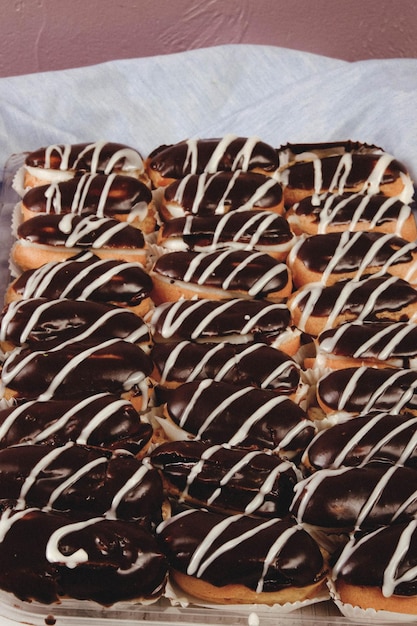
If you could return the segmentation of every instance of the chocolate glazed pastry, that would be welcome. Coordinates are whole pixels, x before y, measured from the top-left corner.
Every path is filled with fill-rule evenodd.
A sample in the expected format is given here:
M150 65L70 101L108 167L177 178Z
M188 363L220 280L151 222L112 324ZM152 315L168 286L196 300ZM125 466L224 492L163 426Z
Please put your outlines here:
M199 174L190 174L172 183L165 188L162 200L161 213L163 218L168 221L173 218L188 215L200 216L205 218L216 215L220 216L230 212L254 209L270 210L279 213L283 213L283 195L281 186L273 177L257 173L238 170L234 172L222 172Z
M266 172L272 173L278 168L278 158L276 149L255 137L247 138L228 134L221 138L209 139L188 139L172 145L163 145L154 150L148 157L145 162L147 174L155 186L164 186L189 174L213 173L219 171L233 171L237 170Z
M141 402L141 408L146 408L148 397L148 377L152 372L152 362L149 356L139 347L128 342L116 339L110 339L97 344L86 344L79 342L56 349L35 351L25 348L18 348L9 354L3 365L1 375L2 384L11 391L11 395L21 399L38 399L42 400L59 399L81 399L90 394L105 392L117 394L130 393Z
M282 520L276 518L265 520L243 515L225 516L202 510L186 510L161 523L157 531L168 558L174 580L190 594L208 601L224 604L251 603L269 604L291 602L316 596L323 587L324 567L323 557L318 546L309 534L289 518Z
M290 327L290 312L285 304L268 303L260 300L232 299L224 301L201 299L199 300L181 300L177 302L164 303L154 309L150 318L150 326L153 339L158 342L188 339L194 341L219 341L236 340L240 343L254 340L269 344L276 344L279 348L281 343L295 339L298 348L299 339Z
M0 449L0 509L10 508L21 510L35 507L48 511L53 510L89 516L104 516L109 519L137 520L148 526L162 521L163 488L161 479L157 470L137 459L127 452L113 452L98 448L80 445L70 442L63 446L23 444Z
M1 535L0 548L0 588L13 594L23 601L36 601L46 604L61 602L65 598L94 601L106 607L123 600L156 601L162 595L167 577L167 562L153 535L135 521L111 520L101 516L89 518L74 515L70 517L61 513L31 509L19 512L5 511L0 520Z
M226 513L243 513L269 517L282 517L288 514L290 504L294 494L294 486L301 476L295 465L287 461L282 461L274 455L257 450L251 451L219 445L212 446L198 441L178 441L160 445L150 453L150 461L153 466L161 470L165 486L169 493L181 501L189 502L198 506Z
M368 533L361 532L353 534L335 561L332 571L332 577L337 596L344 602L364 609L368 608L412 615L417 613L417 582L415 573L417 562L417 521L413 520L409 522L380 528Z
M393 414L381 412L372 412L334 425L329 428L319 431L315 437L307 447L302 460L303 464L311 470L334 469L343 466L354 466L363 465L374 460L384 460L390 463L396 463L417 469L417 417L409 414Z
M102 260L92 253L88 251L62 262L47 264L37 269L24 272L14 280L9 288L6 296L7 302L17 299L44 297L50 299L64 298L73 299L85 299L116 304L122 306L134 307L139 315L144 314L150 308L149 300L152 289L152 280L149 275L140 264L113 260Z
M241 385L245 384L267 389L272 389L279 393L286 395L291 395L295 393L300 381L300 369L296 362L282 351L261 343L240 344L224 343L196 343L189 341L182 342L158 343L153 345L150 355L154 363L155 367L153 378L162 386L172 388L182 383L197 380L212 379Z
M357 529L370 529L390 524L395 524L417 518L416 468L395 465L385 462L375 462L359 467L342 467L338 469L324 469L316 472L295 485L295 497L290 509L300 523L304 523L321 528L350 530Z
M142 456L149 446L153 432L151 425L143 421L131 403L117 396L106 393L92 395L79 401L75 400L30 401L0 410L0 449L17 444L30 443L34 444L39 443L61 446L71 441L81 444L118 450L127 450L135 455Z
M294 402L285 396L279 395L274 391L258 389L250 386L239 386L211 380L185 383L171 392L167 400L166 409L167 416L182 429L193 435L195 439L214 444L227 444L241 447L271 450L285 458L290 458L302 452L315 434L315 426L306 416L305 412Z
M104 303L85 300L75 300L63 299L49 300L45 298L30 298L12 302L4 308L0 316L0 341L4 350L19 346L26 345L35 350L40 347L48 349L68 342L85 341L97 341L116 337L132 343L137 343L144 347L149 343L149 331L147 326L141 318L128 309Z

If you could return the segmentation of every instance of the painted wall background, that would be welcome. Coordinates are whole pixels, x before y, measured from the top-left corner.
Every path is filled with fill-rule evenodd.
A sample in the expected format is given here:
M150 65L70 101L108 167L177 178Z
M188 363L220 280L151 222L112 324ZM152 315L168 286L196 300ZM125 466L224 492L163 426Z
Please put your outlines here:
M0 77L50 70L56 70L93 64L115 59L159 55L222 44L267 44L296 49L351 61L374 58L417 57L417 0L0 0Z

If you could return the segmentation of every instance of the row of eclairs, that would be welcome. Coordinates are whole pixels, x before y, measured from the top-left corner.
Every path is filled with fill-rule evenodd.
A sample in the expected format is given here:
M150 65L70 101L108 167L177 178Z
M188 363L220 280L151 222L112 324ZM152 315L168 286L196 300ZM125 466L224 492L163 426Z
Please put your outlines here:
M145 157L132 147L110 142L52 145L28 153L12 184L19 197L12 219L11 275L0 320L1 373L0 453L0 588L23 600L51 604L73 597L109 606L121 601L149 603L176 592L199 604L298 606L319 601L333 601L346 616L353 607L417 615L417 229L413 209L414 186L406 166L380 147L355 141L273 146L256 137L225 136L214 139L190 139L157 148Z

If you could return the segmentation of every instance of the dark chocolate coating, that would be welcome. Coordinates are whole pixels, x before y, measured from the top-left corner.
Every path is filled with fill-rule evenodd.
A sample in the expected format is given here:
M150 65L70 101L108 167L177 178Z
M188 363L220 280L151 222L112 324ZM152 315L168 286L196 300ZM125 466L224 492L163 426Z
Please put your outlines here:
M147 523L159 523L162 518L163 491L161 478L157 470L149 467L127 452L111 452L103 449L70 443L63 446L24 444L0 449L0 507L12 503L12 507L20 510L33 507L91 516L105 515L111 519L140 520Z
M315 434L314 424L307 418L305 412L295 402L273 391L206 380L207 381L185 383L171 392L166 406L169 417L183 429L202 441L213 444L227 443L247 448L267 449L286 454L295 454L304 449Z
M94 213L111 217L117 214L128 214L136 204L141 203L149 204L152 199L152 194L149 188L142 182L131 176L115 175L109 187L109 176L102 174L86 174L69 180L49 185L40 185L28 190L23 197L22 204L32 212L41 213L55 213L59 214L74 213Z
M73 299L89 299L103 302L111 302L123 305L133 306L139 305L144 299L149 297L153 286L152 280L149 275L140 264L113 260L102 261L96 256L90 252L86 252L59 263L48 264L37 269L24 271L13 283L13 288L22 298L41 297L52 299L63 297Z
M30 401L0 410L0 448L26 443L43 443L61 446L71 441L111 449L121 449L128 450L135 454L139 453L149 442L152 436L152 427L147 422L142 422L139 415L131 403L111 394L104 393L94 395L80 401L71 400Z
M216 215L200 217L201 215L176 218L167 221L162 228L163 238L177 237L181 238L191 251L197 247L216 245L218 247L225 244L229 245L237 243L241 245L249 246L249 250L260 245L277 246L290 242L293 238L288 222L283 216L273 214L267 211L239 211L227 213L227 216L221 215Z
M161 385L173 381L181 383L191 380L204 380L209 378L240 385L246 384L273 390L283 394L291 394L295 392L300 380L300 369L293 359L281 351L277 349L262 343L246 344L178 342L154 344L151 351L151 357L161 377Z
M324 528L340 528L352 530L356 528L370 529L389 524L399 523L417 518L417 500L416 483L417 473L415 468L381 462L358 467L348 467L318 471L298 483L295 488L296 495L290 508L291 512L297 517L298 521Z
M241 171L237 175L233 172L220 172L204 175L190 174L186 182L179 180L167 186L164 192L164 199L167 203L176 202L188 213L192 213L202 217L212 216L217 212L233 212L245 205L249 210L254 206L265 210L278 205L282 202L282 187L278 182L265 175L253 172L245 172ZM259 191L265 185L265 191L260 195ZM204 179L203 193L199 192ZM220 202L224 208L219 208Z
M291 462L282 461L274 455L256 451L250 451L224 446L213 446L197 441L178 441L160 445L150 455L150 462L160 470L170 491L181 499L190 500L210 509L232 513L242 512L263 516L282 517L288 514L290 504L294 494L294 486L299 477L295 466Z
M267 254L255 253L244 250L218 250L220 251L199 253L184 251L172 252L164 254L158 258L153 267L152 273L176 281L184 281L189 284L235 292L243 292L254 298L265 298L285 288L289 280L289 271L285 263L277 261Z
M346 411L350 413L365 413L373 410L377 411L400 412L415 411L417 407L417 371L388 368L376 368L363 366L358 368L349 368L332 371L320 379L317 386L317 394L321 401L333 411Z
M135 250L142 249L145 244L143 233L137 228L125 222L121 222L112 218L103 218L92 215L79 215L39 214L21 223L17 230L17 237L22 240L41 245L85 248L119 248L129 250Z
M26 348L18 348L11 352L4 362L1 375L3 384L13 390L18 398L27 399L72 399L82 398L89 394L104 392L120 394L131 390L135 393L140 393L140 386L152 372L152 360L140 347L122 340L114 339L91 345L78 342L56 350L32 351ZM24 368L19 365L24 363Z
M61 299L50 301L45 298L37 298L16 301L5 307L0 317L0 340L10 342L16 346L26 344L35 350L42 346L49 348L59 345L67 341L73 342L82 339L91 341L108 339L113 337L135 342L145 342L149 340L149 331L143 320L128 309L90 300L77 300Z
M83 600L92 600L108 607L118 601L140 599L157 599L164 590L167 572L167 562L152 534L136 522L111 520L100 517L89 519L42 511L35 509L15 516L11 521L3 539L0 543L0 588L13 594L22 600L33 600L46 604L56 603L67 597ZM51 542L51 538L55 532L63 534ZM76 564L72 566L71 555Z
M316 235L306 238L297 250L297 257L309 271L323 274L331 263L332 273L340 274L360 271L362 275L366 275L386 265L400 265L412 261L417 248L416 244L411 245L403 239L394 235L388 236L382 233L365 231L357 233L346 232L342 233L329 233ZM373 255L369 254L373 249Z
M385 592L389 597L393 593L397 596L409 597L417 595L417 577L411 573L417 566L417 542L416 521L383 527L374 532L358 532L351 539L336 561L332 576L338 581L343 581L348 584L358 586L384 588L387 581ZM398 551L401 546L403 550Z
M223 151L216 163L215 171L226 171L242 169L248 170L259 169L267 171L275 171L278 166L278 159L276 151L273 147L261 141L256 141L254 146L250 147L250 155L248 161L248 166L244 169L245 159L242 153L248 145L248 137L229 137L231 138L186 140L173 145L161 146L154 150L149 156L150 168L164 177L178 179L190 174L200 174L204 172L214 152L222 141L226 139ZM190 158L190 153L195 154L195 159Z
M136 160L142 159L139 154L135 149L123 144L112 142L98 143L84 143L68 145L60 144L61 145L43 147L28 154L25 160L25 164L29 166L46 168L51 169L62 169L76 170L77 172L92 171L100 173L108 173L107 168L108 164L120 150L120 156L115 163L115 167L122 167L127 159L125 152L127 151L136 154Z
M225 521L225 516L202 510L195 510L184 514L179 514L169 519L157 529L171 566L176 570L193 575L218 587L230 584L243 585L255 591L271 592L290 587L301 587L312 584L323 577L323 560L319 548L311 536L289 518L270 520L269 524L260 519L248 516L231 516L226 527L219 526ZM198 563L204 570L200 574L199 570L190 572L190 563L194 553L210 534L211 540ZM207 561L217 548L224 545L230 542L227 550L220 553L204 568ZM279 537L283 538L283 545L275 548L271 556L267 554Z
M190 339L195 340L201 338L208 339L226 336L252 334L256 340L271 343L275 338L288 329L290 322L290 312L285 304L270 304L262 300L234 299L225 302L206 299L198 300L186 300L164 304L157 307L151 319L151 332L156 341Z
M417 439L415 445L410 445L414 440L416 435L417 417L405 414L375 413L358 416L320 431L308 446L305 455L309 465L316 470L332 468L343 466L357 466L370 461L385 461L389 463L395 463L400 462L405 465L417 469Z

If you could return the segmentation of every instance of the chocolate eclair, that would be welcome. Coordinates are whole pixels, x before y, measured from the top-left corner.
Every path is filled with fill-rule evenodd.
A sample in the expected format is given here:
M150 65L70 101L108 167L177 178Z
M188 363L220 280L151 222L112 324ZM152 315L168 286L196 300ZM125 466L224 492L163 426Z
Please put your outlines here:
M20 600L35 601L48 605L62 602L68 598L94 601L104 606L110 606L117 602L131 600L148 604L159 599L164 591L167 575L167 561L152 533L135 521L107 519L103 516L91 517L44 511L36 508L17 512L5 509L0 518L1 535L0 542L0 558L2 565L0 575L0 589L13 593Z
M376 462L358 467L342 467L335 469L321 469L295 484L295 496L290 509L300 523L304 523L321 528L350 530L359 529L370 529L411 520L417 517L417 495L415 479L415 468L384 462Z
M161 386L167 388L173 388L183 383L198 380L212 379L241 385L245 384L267 389L272 389L278 393L291 396L296 393L300 382L300 368L294 360L282 351L262 343L237 344L220 342L214 343L197 343L190 340L180 342L165 342L153 344L150 354L154 364L153 379Z
M144 176L144 163L141 155L137 150L129 146L119 143L103 141L99 141L91 143L67 144L54 144L37 149L27 154L24 163L24 188L31 187L41 184L66 180L86 172L93 173L99 173L107 175L114 173L129 175L139 178Z
M286 396L280 395L273 391L247 386L241 386L209 380L185 383L175 389L169 394L165 407L165 417L190 437L212 444L227 444L244 448L252 448L272 451L284 458L293 458L305 449L315 433L315 427L302 408Z
M0 449L19 444L48 444L56 447L64 445L71 441L81 445L86 445L113 450L126 450L140 458L147 453L153 434L152 426L139 415L132 403L113 394L104 392L88 396L80 400L31 400L0 409Z
M162 145L152 151L145 160L146 171L154 186L159 187L167 185L190 174L214 173L218 171L232 171L241 170L272 174L278 168L278 157L275 148L256 137L240 137L228 134L220 138L209 138L187 139L171 145Z
M207 216L202 217L191 215L184 217L174 218L165 223L158 232L158 244L166 251L179 251L210 252L222 248L250 250L269 254L278 260L285 260L295 240L287 221L284 217L268 211L243 210L220 215Z
M17 348L8 355L3 364L1 372L1 383L4 389L5 398L12 397L20 400L37 399L43 400L58 399L80 399L94 393L107 392L122 396L132 401L137 409L144 410L147 406L150 383L148 378L152 372L152 362L149 356L137 345L118 339L110 339L99 343L87 343L79 342L47 350L32 351L28 348Z
M88 251L64 261L44 265L39 268L25 271L10 284L6 294L6 302L22 299L43 297L49 299L66 298L70 299L91 300L110 303L131 308L139 315L144 315L149 309L151 305L150 295L153 287L152 280L141 264L100 258Z
M348 419L319 431L307 447L302 459L303 464L311 471L315 471L323 469L333 469L343 466L360 466L375 460L417 468L417 437L416 433L417 417L413 415L381 412L373 412L359 415L353 419Z
M363 277L379 273L399 276L414 286L417 282L417 242L409 242L395 235L375 232L351 232L347 231L342 233L330 233L314 235L299 239L290 252L287 261L296 287L315 282L331 285L338 281L347 279L358 280Z
M395 234L409 241L414 241L417 236L417 228L413 210L414 203L405 203L395 196L391 197L386 197L380 194L346 193L341 194L325 192L314 196L308 196L292 206L286 213L286 217L294 233L298 235L304 233L310 235L332 232L346 232L369 231Z
M21 510L34 507L49 511L54 510L75 514L80 513L92 516L102 515L110 519L136 520L149 526L162 521L162 506L164 498L161 478L157 470L125 451L112 451L70 442L62 446L48 444L36 445L29 443L0 449L0 509L10 508Z
M116 337L139 345L146 350L150 341L149 329L146 324L138 315L126 308L90 300L74 300L63 298L52 300L45 298L29 298L10 302L0 314L0 345L4 351L8 351L18 346L26 345L35 350L41 346L47 349L58 346L68 342L87 341L92 342Z
M225 248L212 252L201 252L179 251L162 254L155 262L150 273L153 283L152 298L156 304L169 301L176 301L180 298L204 298L221 299L241 297L245 298L262 299L272 302L281 302L291 293L292 285L291 275L286 264L276 260L267 254L243 250L232 250Z
M281 169L279 179L283 186L285 206L291 206L308 196L316 197L323 192L347 193L381 194L388 197L397 197L403 202L407 203L411 201L413 196L413 185L407 169L402 163L386 152L378 153L357 153L347 152L340 155L334 155L314 158L308 161L296 161Z
M23 219L25 220L43 213L63 215L69 213L79 215L86 213L102 217L114 218L134 225L146 233L153 232L155 225L155 210L151 191L145 183L131 176L114 174L96 174L86 173L64 181L39 186L29 189L24 195L20 204Z
M357 281L346 279L329 286L318 283L302 286L292 294L288 300L288 306L291 312L293 324L303 331L313 336L317 336L325 330L337 327L344 323L354 321L376 321L385 322L414 321L417 317L417 290L405 280L395 276L385 275L366 277Z
M264 520L245 515L226 516L203 510L188 510L163 521L156 531L167 555L174 581L190 595L212 603L227 604L285 604L319 596L323 589L326 567L320 550L313 538L290 518Z
M372 154L379 154L383 153L383 149L375 145L353 140L338 140L340 141L322 142L298 143L289 143L281 145L277 150L281 167L285 167L294 162L300 162L311 161L317 158L322 158L330 156L342 155L347 153Z
M290 504L294 495L294 486L301 476L295 465L288 461L282 461L275 455L258 450L249 451L224 445L212 445L197 441L177 441L159 445L150 453L150 463L160 470L164 480L165 487L172 496L193 505L230 514L241 513L270 517L282 517L288 514Z
M23 222L18 226L16 234L17 238L11 250L11 258L22 271L39 267L47 263L63 261L75 256L85 250L91 250L98 258L140 263L145 267L147 260L147 246L143 233L137 228L127 223L111 218L92 215L56 214L39 214Z
M189 215L201 217L210 217L224 215L230 212L255 209L268 210L279 214L283 214L283 195L282 188L279 182L270 176L258 173L239 170L232 171L198 174L190 174L172 183L164 188L160 210L161 217L165 221Z
M252 341L262 342L278 348L291 355L295 354L300 344L300 332L291 326L291 317L288 308L285 304L271 303L261 300L231 299L225 301L205 299L193 300L187 300L183 299L176 302L163 303L155 308L149 316L149 321L152 338L157 342L187 340L198 341L229 341L241 343L246 343Z

